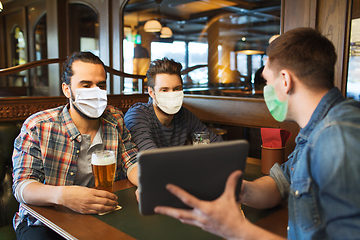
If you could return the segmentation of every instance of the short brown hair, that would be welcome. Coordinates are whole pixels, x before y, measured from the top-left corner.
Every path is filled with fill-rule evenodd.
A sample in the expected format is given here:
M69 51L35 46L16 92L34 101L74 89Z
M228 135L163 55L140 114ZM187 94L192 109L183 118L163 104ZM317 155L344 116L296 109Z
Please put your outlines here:
M75 52L68 56L67 58L63 64L62 66L61 77L62 82L63 82L69 85L70 83L71 77L72 77L74 73L72 67L72 66L75 61L79 61L87 63L96 64L100 64L103 66L105 73L105 80L107 76L107 72L104 64L100 59L99 57L90 52Z
M181 76L181 71L182 67L181 63L175 61L175 60L164 57L163 59L157 59L151 62L148 70L146 74L148 81L148 87L150 87L154 89L155 83L155 79L157 74L174 74L179 76L181 80L182 85L183 83Z
M312 89L330 89L334 87L334 68L337 58L334 46L331 41L317 31L311 28L297 28L284 33L270 44L267 50L267 54L269 58L269 65L274 71L276 73L283 69L287 69L291 71L307 86Z

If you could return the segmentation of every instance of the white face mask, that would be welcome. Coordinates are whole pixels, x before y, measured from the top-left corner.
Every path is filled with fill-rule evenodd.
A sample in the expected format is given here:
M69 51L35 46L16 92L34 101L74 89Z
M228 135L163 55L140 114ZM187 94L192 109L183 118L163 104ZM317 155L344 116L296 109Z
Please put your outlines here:
M156 93L155 98L156 96L156 105L164 112L168 114L176 114L181 108L183 102L183 98L184 96L183 91L176 91L172 92L160 92Z
M107 105L107 94L106 90L103 90L98 87L94 87L96 88L79 88L75 89L75 101L72 101L73 105L74 105L85 115L91 118L99 118L103 113Z

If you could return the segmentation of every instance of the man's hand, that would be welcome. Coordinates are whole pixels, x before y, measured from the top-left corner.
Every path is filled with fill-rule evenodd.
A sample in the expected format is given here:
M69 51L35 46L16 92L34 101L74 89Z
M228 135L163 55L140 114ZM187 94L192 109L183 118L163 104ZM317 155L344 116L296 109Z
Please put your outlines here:
M167 189L187 205L193 208L192 210L177 209L169 207L159 206L154 209L156 213L164 214L177 219L184 223L197 226L207 231L227 239L236 238L240 236L242 227L249 223L243 216L236 201L235 194L235 189L239 178L243 173L240 171L235 171L228 178L224 192L219 198L213 201L202 201L196 198L175 185L169 184L167 185Z
M113 211L117 205L117 196L114 194L107 191L99 190L94 189L85 187L77 186L66 186L64 187L60 187L58 202L59 205L62 205L71 209L74 211L84 214L96 214L106 212Z

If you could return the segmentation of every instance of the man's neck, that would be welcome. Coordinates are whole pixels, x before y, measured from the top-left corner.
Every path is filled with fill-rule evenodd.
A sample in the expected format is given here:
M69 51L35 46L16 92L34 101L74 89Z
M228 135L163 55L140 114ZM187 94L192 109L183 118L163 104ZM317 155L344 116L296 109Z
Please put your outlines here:
M174 115L170 115L165 113L160 109L158 107L154 101L153 102L153 106L156 116L162 125L166 127L171 127L172 125L172 120Z
M79 114L72 106L70 106L69 111L71 117L75 125L81 134L87 134L92 136L92 138L93 138L98 130L100 125L100 119L93 119L95 120L86 119Z
M308 91L304 92L303 91L301 95L299 94L294 96L291 102L289 100L289 106L291 103L291 109L293 109L292 120L293 120L298 123L298 125L302 128L304 128L309 122L313 113L323 97L330 90L323 90L321 91L314 92L312 91Z

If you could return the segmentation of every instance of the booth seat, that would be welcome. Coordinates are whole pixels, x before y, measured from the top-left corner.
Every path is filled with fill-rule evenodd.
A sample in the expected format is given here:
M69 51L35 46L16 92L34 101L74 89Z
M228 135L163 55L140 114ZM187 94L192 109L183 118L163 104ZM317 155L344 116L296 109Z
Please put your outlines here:
M13 229L12 223L13 215L17 212L19 203L17 202L12 193L12 159L13 147L14 141L20 131L21 126L21 122L17 121L11 122L0 122L0 182L1 180L0 189L0 239L3 240L12 239L16 239L15 233Z

